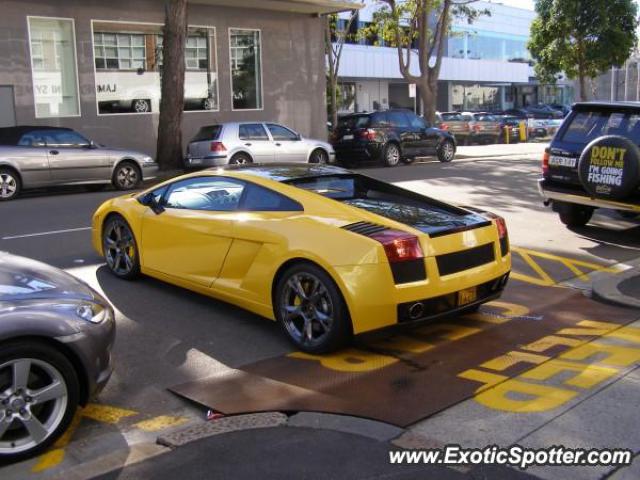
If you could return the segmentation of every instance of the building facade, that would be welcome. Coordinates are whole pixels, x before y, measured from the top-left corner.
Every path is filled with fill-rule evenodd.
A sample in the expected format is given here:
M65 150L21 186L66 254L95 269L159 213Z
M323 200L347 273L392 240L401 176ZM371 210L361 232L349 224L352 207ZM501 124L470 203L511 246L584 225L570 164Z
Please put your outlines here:
M500 110L543 103L555 103L568 104L574 99L572 83L561 79L556 85L541 85L536 81L529 52L526 47L531 23L535 16L535 12L488 2L476 2L473 7L481 10L489 9L491 16L482 16L470 25L459 19L454 20L445 48L439 80L437 107L439 111L464 110ZM339 72L342 111L360 111L399 107L420 110L420 103L400 73L396 49L358 38L345 46ZM373 1L367 1L365 7L359 12L354 29L365 27L373 18L375 10L380 7ZM412 73L418 74L417 61L411 61ZM340 15L343 20L348 19L348 12Z
M46 125L72 127L98 143L137 149L153 155L155 151L162 70L162 25L164 21L164 0L3 0L0 19L0 126L21 125ZM189 0L189 25L185 56L185 112L183 118L183 138L186 143L202 125L228 121L253 120L274 121L285 124L307 136L326 138L324 22L320 14L344 10L346 3L332 0Z

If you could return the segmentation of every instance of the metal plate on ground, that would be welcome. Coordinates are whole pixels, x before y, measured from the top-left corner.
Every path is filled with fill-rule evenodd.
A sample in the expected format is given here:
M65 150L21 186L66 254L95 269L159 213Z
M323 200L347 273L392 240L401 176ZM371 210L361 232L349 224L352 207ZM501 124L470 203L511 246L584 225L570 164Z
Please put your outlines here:
M365 417L404 427L473 396L484 387L519 375L573 348L635 319L632 311L598 303L571 289L538 286L512 280L502 299L483 306L479 313L443 320L420 326L411 327L356 342L353 347L331 355L313 356L298 352L249 364L228 374L187 383L171 388L177 394L226 414L233 414L262 411L317 411Z

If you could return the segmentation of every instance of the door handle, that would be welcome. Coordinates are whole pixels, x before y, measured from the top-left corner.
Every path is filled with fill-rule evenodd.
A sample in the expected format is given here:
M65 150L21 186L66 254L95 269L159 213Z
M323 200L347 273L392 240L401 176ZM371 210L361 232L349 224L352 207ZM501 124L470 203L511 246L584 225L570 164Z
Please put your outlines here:
M58 155L59 153L59 151L57 150L51 150L50 149L49 154L54 155Z
M252 143L246 143L243 145L248 146L252 146Z

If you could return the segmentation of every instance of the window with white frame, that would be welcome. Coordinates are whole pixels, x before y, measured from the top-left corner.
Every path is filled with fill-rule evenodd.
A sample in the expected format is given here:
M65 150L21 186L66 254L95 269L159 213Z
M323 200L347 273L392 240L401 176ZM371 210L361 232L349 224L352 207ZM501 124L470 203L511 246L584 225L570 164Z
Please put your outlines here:
M43 17L28 17L29 35L35 110L36 118L75 116L80 115L74 23L72 19L66 19Z
M232 86L233 110L251 110L262 109L262 77L261 54L261 35L259 30L237 29L230 29L229 33L230 41L231 79Z
M134 70L145 68L146 56L145 36L143 34L131 33L94 32L94 56L96 69L105 69Z
M208 57L207 34L201 35L189 35L187 38L185 48L185 65L187 70L206 70L208 67ZM157 62L160 67L162 64L162 54L163 38L160 34L156 39L157 51Z

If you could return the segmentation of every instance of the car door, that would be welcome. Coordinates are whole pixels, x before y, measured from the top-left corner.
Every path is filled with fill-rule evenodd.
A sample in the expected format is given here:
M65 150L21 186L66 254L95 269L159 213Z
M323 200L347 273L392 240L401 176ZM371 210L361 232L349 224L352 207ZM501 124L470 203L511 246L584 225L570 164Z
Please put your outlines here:
M46 143L44 134L47 132L41 130L32 130L22 134L7 156L14 159L20 170L24 184L30 187L37 186L44 186L51 183L51 177Z
M275 147L275 160L286 162L307 162L308 149L306 143L302 141L300 136L295 132L281 125L271 123L267 123L266 125Z
M410 124L409 118L405 112L397 111L390 111L386 113L391 127L395 132L400 141L403 155L413 157L419 154L419 138L418 133Z
M241 146L250 153L254 162L259 163L266 163L273 162L275 158L276 148L268 135L264 126L262 123L247 123L238 125L238 136Z
M187 282L199 286L210 287L219 274L233 238L234 225L237 215L237 209L245 186L244 182L229 178L214 176L201 176L178 181L170 185L162 194L160 208L148 208L144 214L141 232L141 260L143 268L158 272L171 278Z
M77 183L101 180L109 180L111 171L110 166L110 157L101 149L75 131L67 129L53 129L48 131L46 137L47 151L52 183Z
M433 155L435 152L440 138L438 129L430 127L428 123L422 118L412 114L409 114L412 127L416 133L417 138L416 143L416 147L417 155Z
M279 193L262 186L247 182L238 214L242 219L234 225L233 242L224 262L222 271L214 283L213 289L222 294L236 297L255 304L269 304L271 300L272 275L278 263L274 255L280 255L289 249L289 240L285 234L290 218L301 214L303 207L297 202Z

